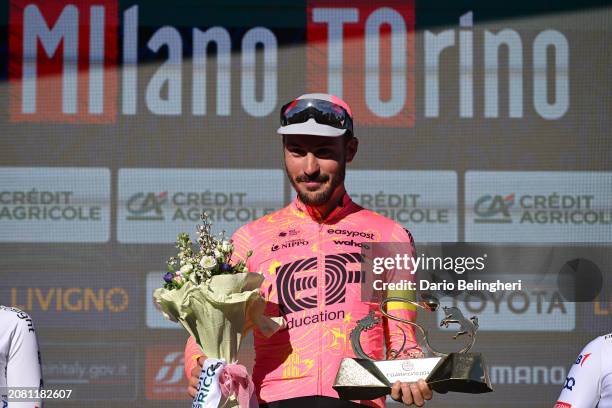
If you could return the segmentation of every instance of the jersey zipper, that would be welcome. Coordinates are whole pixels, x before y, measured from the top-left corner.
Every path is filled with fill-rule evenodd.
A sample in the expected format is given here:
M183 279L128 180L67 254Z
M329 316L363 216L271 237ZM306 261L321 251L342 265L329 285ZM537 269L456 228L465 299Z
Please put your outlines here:
M317 290L318 308L325 307L325 300L323 296L324 290L324 280L325 276L323 251L321 247L322 243L322 235L323 223L318 223L318 235L317 246L318 250L317 257ZM317 365L318 369L317 378L317 394L322 396L322 379L321 381L322 372L323 337L322 324L318 323L318 334L319 348L317 358ZM320 313L318 309L316 313Z

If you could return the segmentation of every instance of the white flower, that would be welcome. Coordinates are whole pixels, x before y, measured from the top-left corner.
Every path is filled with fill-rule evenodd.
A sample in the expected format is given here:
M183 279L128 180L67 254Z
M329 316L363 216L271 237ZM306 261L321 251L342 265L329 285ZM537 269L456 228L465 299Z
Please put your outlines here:
M182 274L186 274L192 271L193 269L193 265L189 263L187 263L180 268L179 273Z
M212 269L218 264L213 256L203 256L199 263L202 268L208 270Z
M232 252L233 248L233 246L229 241L225 240L221 242L221 252L225 253L227 254Z
M214 258L220 260L224 260L225 258L225 254L219 250L215 249L214 252Z

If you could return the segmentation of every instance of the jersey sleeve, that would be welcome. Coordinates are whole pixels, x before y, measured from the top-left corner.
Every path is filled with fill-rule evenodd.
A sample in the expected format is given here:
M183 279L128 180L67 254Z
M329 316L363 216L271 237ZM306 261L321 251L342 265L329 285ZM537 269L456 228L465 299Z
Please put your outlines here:
M232 243L234 248L231 260L231 264L235 264L245 259L249 251L253 249L252 241L253 237L249 230L248 225L244 225L235 232L232 236ZM252 270L249 266L249 261L247 261L247 267Z
M247 225L245 225L238 229L231 237L234 249L232 254L231 263L235 265L238 262L245 259L248 251L252 249L251 242L251 235L248 230ZM203 353L201 349L192 336L190 336L187 341L184 353L184 371L187 378L191 378L191 371L196 367L198 357L206 357ZM247 260L247 268L251 270L249 263Z
M7 386L20 389L25 387L38 389L42 389L42 373L38 343L33 323L29 315L24 312L20 311L16 315L16 322L9 348L6 371L7 377ZM42 400L37 401L23 402L13 402L9 403L8 408L37 408L42 406Z
M422 352L418 344L413 326L390 319L385 317L383 321L385 328L385 335L387 354L387 358L397 358L422 357ZM416 322L416 307L406 302L389 302L387 305L387 312L392 315L412 322ZM398 225L396 225L392 233L390 241L406 244L404 251L408 256L416 256L416 250L412 236L409 231ZM411 300L415 300L416 295L415 291L409 290L387 290L387 297L398 297ZM410 275L404 272L402 277L407 277Z
M192 370L197 366L197 362L198 358L204 356L203 352L192 336L190 336L187 341L184 352L184 369L186 378L190 379Z
M601 391L601 366L603 357L602 352L602 337L598 337L585 346L570 369L565 381L563 388L554 408L593 408L597 406L600 399Z

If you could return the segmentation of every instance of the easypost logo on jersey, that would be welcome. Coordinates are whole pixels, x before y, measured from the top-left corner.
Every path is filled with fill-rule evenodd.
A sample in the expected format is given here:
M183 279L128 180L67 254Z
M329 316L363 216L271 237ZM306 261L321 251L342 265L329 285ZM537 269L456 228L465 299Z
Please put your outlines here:
M195 224L201 223L200 214L206 212L213 224L214 232L226 231L228 236L241 226L272 212L283 206L285 176L281 170L233 169L120 169L118 185L119 196L117 233L119 243L170 243L175 242L177 234L181 232L194 233Z
M110 233L110 171L106 168L21 167L5 167L0 169L0 242L108 242Z
M465 234L466 241L501 242L612 242L612 173L597 172L487 172L470 171L466 173L465 204L466 211Z
M409 230L417 241L444 242L457 242L457 174L453 171L384 171L352 170L347 172L346 187L354 202L362 206L377 212L401 224Z
M551 332L567 332L576 329L576 303L566 301L560 293L552 279L543 279L536 287L533 276L507 273L499 276L503 280L510 276L515 280L523 280L524 284L522 290L502 290L494 292L484 291L465 293L460 298L444 298L443 303L458 307L466 317L475 316L479 317L479 326L478 331L528 331ZM442 327L441 330L448 331L457 330L457 325L450 324L447 328ZM438 322L445 317L444 311L439 308L437 318Z

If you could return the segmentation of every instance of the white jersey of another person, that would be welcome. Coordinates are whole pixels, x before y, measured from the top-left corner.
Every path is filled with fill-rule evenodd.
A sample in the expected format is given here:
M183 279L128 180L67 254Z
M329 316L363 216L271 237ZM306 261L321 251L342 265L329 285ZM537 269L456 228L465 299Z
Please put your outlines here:
M27 389L32 391L42 389L42 376L39 349L33 322L29 315L21 310L0 305L0 408L39 408L43 406L40 399L34 400L30 399L29 402L22 401L9 403L9 393L15 393L19 394L19 390ZM10 397L20 396L14 394Z
M596 338L586 345L579 355L568 373L564 386L556 404L554 408L612 408L612 333Z

